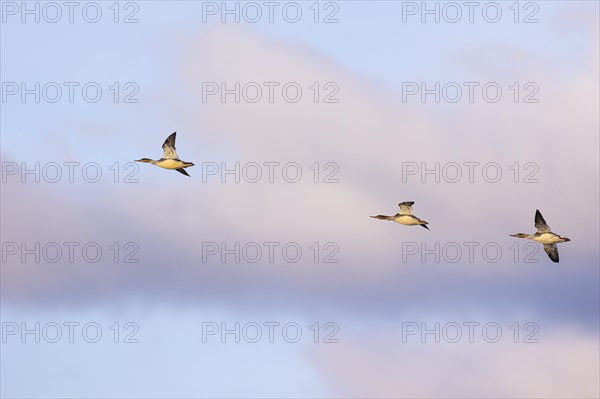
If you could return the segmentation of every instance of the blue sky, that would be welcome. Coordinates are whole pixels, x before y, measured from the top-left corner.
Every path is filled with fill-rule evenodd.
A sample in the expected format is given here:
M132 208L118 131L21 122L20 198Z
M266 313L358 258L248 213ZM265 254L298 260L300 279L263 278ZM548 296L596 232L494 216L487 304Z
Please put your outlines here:
M535 9L539 23L513 23L510 2L499 2L504 17L492 25L475 13L475 23L422 22L415 16L402 23L402 2L353 2L319 3L321 13L337 9L338 24L313 23L310 2L299 2L304 17L294 25L277 16L275 23L221 23L215 16L202 23L202 2L136 2L138 24L114 23L110 2L102 2L103 18L94 25L75 14L75 22L21 22L18 15L2 15L0 81L29 84L55 82L97 83L104 91L98 103L87 103L77 90L72 104L64 96L56 103L9 96L1 104L1 155L3 167L67 162L98 163L103 175L99 183L88 183L77 173L74 182L33 182L31 176L3 175L1 198L3 256L0 285L3 332L13 324L97 322L104 332L101 342L21 342L18 333L2 341L2 397L324 397L328 396L413 397L575 397L598 397L599 231L598 2L554 2L519 3L521 17ZM201 342L203 323L299 323L304 334L299 342ZM401 342L401 331L406 322L428 325L471 322L500 324L504 338L494 345L479 337L472 343ZM201 101L205 82L297 83L304 91L300 102L220 102L217 96ZM473 102L401 101L405 82L498 84L504 91L500 102L487 102L478 94ZM304 252L299 263L286 262L279 251L275 262L221 262L218 255L203 261L203 246L208 243L297 243ZM208 164L297 163L304 174L300 183L289 183L278 174L274 181L220 183L218 175L202 182ZM98 263L60 258L56 264L8 254L7 243L63 242L98 243L104 252ZM473 182L422 181L420 174L403 181L402 172L408 163L430 167L435 164L498 163L504 178L491 184L478 173ZM508 234L532 232L535 209L540 209L553 230L573 240L559 245L560 263L552 263L540 247L528 247ZM139 157L161 157L160 143L175 130L180 158L194 162L190 178L146 164L126 165ZM407 244L429 248L478 243L474 261L406 257ZM427 220L432 231L373 220L368 215L393 213L400 201L415 201L414 214ZM139 325L138 343L113 343L110 327L116 322ZM538 344L513 343L513 323L538 325ZM311 325L336 323L338 343L313 343ZM312 102L311 84L337 84L336 103ZM336 164L338 184L314 183L312 165ZM535 83L537 103L512 102L514 81L523 100L527 83ZM490 242L503 250L499 262L489 262L480 249ZM137 263L122 263L128 242L135 242ZM537 183L523 183L527 162L535 165ZM330 242L337 246L336 263L321 262ZM114 242L120 246L120 262L112 262ZM121 101L134 87L136 104ZM113 83L118 82L120 101L113 102ZM520 164L518 182L512 181L515 161ZM313 243L318 242L320 261L314 262ZM136 184L122 181L133 170ZM115 161L121 173L113 183ZM515 242L521 252L513 260Z

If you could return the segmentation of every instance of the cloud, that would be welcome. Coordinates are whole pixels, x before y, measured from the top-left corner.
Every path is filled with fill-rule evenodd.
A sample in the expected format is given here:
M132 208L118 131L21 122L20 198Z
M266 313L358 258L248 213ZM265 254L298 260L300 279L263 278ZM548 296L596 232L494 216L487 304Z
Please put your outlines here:
M598 379L599 367L597 354L599 349L597 337L580 331L558 330L551 334L544 334L538 343L513 343L512 331L504 330L504 337L497 343L486 343L478 333L474 333L475 343L469 343L466 335L456 344L445 342L435 343L431 334L426 343L421 343L419 335L408 337L407 343L402 343L400 327L395 335L378 331L374 329L363 335L344 336L343 343L318 346L311 349L309 355L320 372L328 378L335 396L354 397L440 398L445 397L545 397L549 398L570 397L597 397L600 391Z
M138 184L24 185L12 180L2 186L3 240L98 241L107 246L116 241L139 243L140 264L22 264L13 260L2 267L3 300L100 300L106 297L136 295L175 298L195 297L246 302L249 295L261 303L285 296L285 306L310 306L322 302L353 312L364 303L380 306L431 296L433 306L444 297L450 304L476 301L483 293L493 304L505 304L507 293L539 313L573 317L572 308L597 311L597 288L590 284L597 276L598 206L597 153L589 140L597 140L598 115L592 111L597 92L597 56L585 57L586 73L576 79L559 75L544 76L544 100L530 108L511 105L478 103L451 108L401 103L399 96L352 73L342 65L300 44L276 39L242 27L229 25L207 28L180 42L181 57L174 62L181 72L177 84L163 88L170 119L183 127L178 137L178 150L184 159L195 162L190 179L146 165L140 165ZM514 242L507 234L533 229L533 211L539 207L553 228L574 240L561 246L561 265L549 265L541 250L538 265L446 263L400 262L403 242L498 241L506 248ZM509 178L496 185L484 182L424 184L418 179L402 182L402 162L468 162L501 162L506 174L513 162L538 162L540 184L514 184ZM222 264L217 258L202 263L202 242L300 242L307 254L300 263ZM300 102L202 102L202 82L298 82L307 94ZM271 162L299 162L307 179L294 185L280 178L274 183L220 183L218 177L202 184L202 162L256 163ZM371 220L369 214L394 212L400 200L416 200L415 214L430 221L431 232ZM332 81L339 85L339 104L315 103L308 95L311 84ZM312 263L309 245L334 241L340 246L338 264ZM309 168L314 162L339 164L339 184L313 183ZM564 293L564 308L552 307L556 292ZM132 132L132 142L149 140L148 132ZM570 162L575 152L580 162Z

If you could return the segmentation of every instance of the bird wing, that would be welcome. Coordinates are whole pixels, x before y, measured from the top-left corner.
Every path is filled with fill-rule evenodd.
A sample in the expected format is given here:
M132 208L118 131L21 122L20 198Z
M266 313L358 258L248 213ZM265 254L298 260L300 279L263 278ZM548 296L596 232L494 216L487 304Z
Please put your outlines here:
M179 169L174 169L177 171L180 173L181 173L187 176L191 176L184 170L186 169L181 168Z
M536 210L535 219L535 228L536 226L538 232L550 232L551 230L549 226L547 224L539 210Z
M559 256L556 244L544 244L543 246L545 251L553 262L558 263L559 261Z
M164 154L163 158L166 159L178 159L178 155L177 155L175 146L176 132L174 132L166 139L162 146L163 150L164 150Z
M403 202L397 205L400 207L400 211L399 214L402 215L413 215L412 206L415 203L412 201L408 202Z

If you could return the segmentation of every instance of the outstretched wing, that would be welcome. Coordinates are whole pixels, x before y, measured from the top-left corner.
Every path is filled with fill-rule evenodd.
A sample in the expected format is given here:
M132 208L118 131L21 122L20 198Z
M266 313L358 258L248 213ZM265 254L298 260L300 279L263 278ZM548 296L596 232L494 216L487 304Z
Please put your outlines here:
M535 219L535 226L538 232L550 232L551 230L544 219L539 210L536 210Z
M163 158L166 159L178 159L178 155L177 155L175 146L176 132L174 132L166 139L162 146L164 153Z
M553 262L558 263L559 261L559 257L558 253L557 246L556 244L544 244L544 247L543 245L545 251Z
M179 169L174 169L177 171L187 176L191 176L184 170L186 169L181 168Z
M402 215L413 215L412 206L415 203L412 201L408 201L410 202L403 202L398 204L399 208L400 206L400 210L399 214Z

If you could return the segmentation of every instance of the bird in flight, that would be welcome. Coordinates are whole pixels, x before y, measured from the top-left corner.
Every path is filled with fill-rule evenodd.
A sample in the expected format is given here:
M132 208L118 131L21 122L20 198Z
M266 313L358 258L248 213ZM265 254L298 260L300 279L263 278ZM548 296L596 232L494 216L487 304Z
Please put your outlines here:
M412 201L408 202L403 202L398 204L401 210L397 214L393 216L379 215L370 217L383 220L393 221L405 225L419 225L429 230L427 226L428 222L425 221L413 215L412 206L415 202Z
M191 176L183 169L195 165L190 162L181 161L177 155L175 146L176 132L174 132L166 139L162 146L164 153L163 157L159 160L155 160L147 158L142 158L138 160L134 160L137 162L148 163L158 166L162 168L175 170L187 176Z
M569 238L553 233L547 224L539 210L536 210L535 219L534 221L537 232L533 234L522 234L524 233L511 234L512 237L525 238L530 239L539 243L542 243L545 251L553 262L558 263L559 261L559 257L556 243L570 242Z

